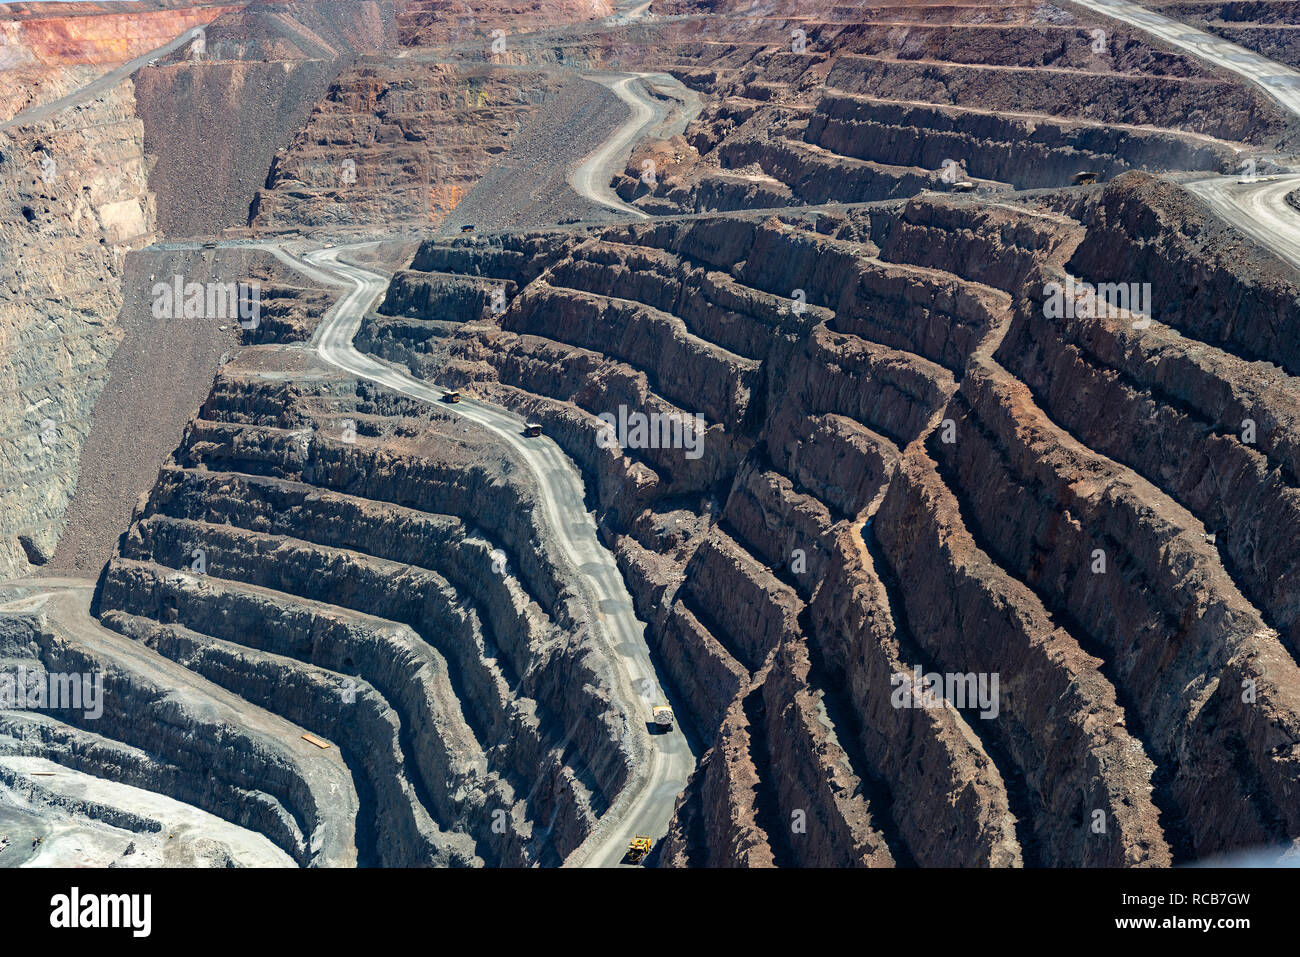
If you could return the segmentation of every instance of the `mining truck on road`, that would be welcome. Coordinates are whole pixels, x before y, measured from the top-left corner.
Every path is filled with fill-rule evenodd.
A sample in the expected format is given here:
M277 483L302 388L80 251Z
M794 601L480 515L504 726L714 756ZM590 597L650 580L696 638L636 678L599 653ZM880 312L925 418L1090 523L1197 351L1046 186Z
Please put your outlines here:
M652 710L652 717L657 727L662 731L668 731L672 729L674 720L674 714L671 708L665 705L657 706Z
M641 863L648 854L652 848L653 844L652 838L648 836L637 835L629 843L626 856L627 861L634 864Z

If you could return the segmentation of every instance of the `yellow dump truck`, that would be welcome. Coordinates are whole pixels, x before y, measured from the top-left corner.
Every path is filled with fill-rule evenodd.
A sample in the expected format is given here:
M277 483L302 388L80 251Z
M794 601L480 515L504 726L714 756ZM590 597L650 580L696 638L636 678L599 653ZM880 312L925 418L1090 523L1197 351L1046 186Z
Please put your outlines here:
M443 396L443 400L448 403L453 404L459 403L461 400L461 392L454 390L446 392Z
M538 437L542 435L543 431L543 427L541 424L529 422L525 427L525 435L528 437Z
M640 863L649 853L653 846L653 840L650 836L636 835L629 843L626 858L631 863Z
M671 707L664 705L653 707L652 714L653 720L658 728L662 731L667 731L672 729L674 721L674 714Z

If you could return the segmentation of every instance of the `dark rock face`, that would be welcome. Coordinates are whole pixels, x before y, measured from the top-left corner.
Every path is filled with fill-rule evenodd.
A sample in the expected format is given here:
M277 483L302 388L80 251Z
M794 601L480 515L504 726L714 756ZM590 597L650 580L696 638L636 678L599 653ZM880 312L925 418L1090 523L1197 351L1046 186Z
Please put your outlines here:
M655 2L663 21L538 32L495 58L479 48L498 23L610 15L608 4L551 0L460 15L440 0L301 0L223 7L198 58L179 51L104 98L70 134L100 151L87 179L118 163L114 189L29 186L13 156L42 150L29 129L0 155L0 182L15 200L0 229L29 253L8 279L58 331L27 348L31 319L0 303L0 333L20 342L10 406L65 410L76 446L48 450L30 421L5 459L25 481L0 564L99 575L91 618L89 585L11 583L0 596L0 664L104 675L110 707L96 724L75 709L0 713L0 755L36 756L173 796L258 835L300 866L555 866L572 859L645 768L636 725L592 622L611 608L588 606L581 567L556 544L543 474L466 419L337 372L308 345L338 290L314 288L257 246L128 250L160 232L214 234L231 226L325 237L378 228L408 236L361 255L399 270L354 339L358 349L527 416L580 466L602 541L616 557L671 703L699 758L656 856L667 866L1165 867L1249 847L1300 843L1300 293L1290 273L1153 170L1231 170L1239 147L1285 144L1296 128L1261 92L1108 22L1099 41L1085 12L1024 0L989 6L921 4L902 25L881 7L793 0L754 18L745 0ZM683 132L665 119L611 186L643 212L703 214L617 222L572 191L568 173L626 113L615 94L550 66L665 70L708 100ZM139 324L156 273L262 282L262 323L253 331ZM1124 309L1054 312L1048 289L1075 282L1151 284L1151 323ZM1290 29L1237 30L1242 4L1216 4L1215 28L1291 57ZM89 385L56 389L33 371L86 359ZM110 291L52 295L79 259ZM474 222L479 235L420 242L408 237ZM55 96L76 74L52 71L29 96ZM105 805L104 819L143 830L147 818ZM1290 24L1283 4L1251 4L1264 22ZM660 80L668 114L690 100ZM1086 170L1106 185L1064 188Z
M314 110L263 169L264 179L247 209L249 224L258 229L412 225L433 228L464 203L481 178L511 154L517 134L535 115L563 96L564 84L546 73L526 71L495 72L476 66L364 58L337 73L327 91L321 90Z
M1297 125L1261 91L1229 74L1208 70L1193 57L1154 46L1143 32L1075 7L1013 2L974 7L946 4L908 6L777 4L761 20L735 13L667 22L611 40L609 54L619 55L634 36L642 42L637 61L667 71L704 96L703 110L679 141L643 145L615 185L620 196L651 213L717 211L906 198L926 189L945 192L965 178L987 191L1067 186L1078 172L1091 171L1104 180L1133 169L1232 171L1242 142L1266 147L1294 141ZM641 180L641 166L650 158L662 175L649 186ZM567 47L565 56L595 58L595 50Z
M868 97L834 92L822 98L808 122L806 140L837 153L861 159L931 170L941 168L946 157L961 157L966 171L973 177L1010 183L1021 189L1060 185L1069 181L1080 170L1093 170L1105 181L1130 169L1227 169L1234 157L1226 147L1181 138L1171 133L1108 123L1045 123L987 113L972 115L937 107L906 105Z
M733 216L552 233L539 260L524 254L532 237L506 237L498 247L459 241L426 243L389 298L417 303L408 290L486 281L513 285L501 316L445 294L437 311L407 306L413 369L517 408L540 423L583 467L682 718L705 750L662 854L673 865L1159 866L1300 835L1291 807L1300 724L1290 523L1293 383L1287 371L1179 337L1161 321L1138 333L1128 314L1057 321L1043 305L1046 284L1074 271L1101 282L1135 257L1172 292L1215 250L1192 202L1176 188L1131 173L1073 208L1079 220L1039 208L931 199L804 217ZM1281 361L1286 350L1247 317L1269 314L1278 292L1262 259L1236 257L1196 288L1208 311L1232 301L1242 342ZM709 426L703 452L599 443L600 415L624 404L637 411L700 412ZM943 706L923 706L927 674L969 682ZM1263 424L1254 446L1231 435L1248 411ZM1193 456L1187 469L1160 451L1175 443ZM404 327L391 327L394 356Z
M141 509L104 579L100 606L103 622L242 697L337 742L358 786L358 849L362 862L399 866L556 865L578 847L625 784L629 770L622 716L613 706L570 579L540 525L528 474L479 432L439 413L320 371L278 382L230 365ZM256 348L241 361L256 365Z
M1213 219L1203 204L1178 186L1135 173L1109 184L1095 210L1088 234L1068 265L1081 278L1139 276L1151 284L1152 317L1198 340L1244 358L1278 363L1291 377L1300 374L1300 337L1294 335L1299 290L1286 267L1252 242L1243 243L1234 231Z
M24 552L29 563L35 566L42 566L48 563L53 556L52 552L47 551L43 543L35 540L29 533L19 533L18 542Z

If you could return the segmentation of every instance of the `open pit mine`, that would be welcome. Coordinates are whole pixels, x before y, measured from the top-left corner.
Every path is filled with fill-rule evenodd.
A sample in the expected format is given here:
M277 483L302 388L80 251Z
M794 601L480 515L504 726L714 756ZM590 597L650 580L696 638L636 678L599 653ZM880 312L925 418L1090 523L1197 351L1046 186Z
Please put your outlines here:
M0 797L0 867L1161 868L1234 861L1300 865L1300 1L1065 0L124 0L0 3Z

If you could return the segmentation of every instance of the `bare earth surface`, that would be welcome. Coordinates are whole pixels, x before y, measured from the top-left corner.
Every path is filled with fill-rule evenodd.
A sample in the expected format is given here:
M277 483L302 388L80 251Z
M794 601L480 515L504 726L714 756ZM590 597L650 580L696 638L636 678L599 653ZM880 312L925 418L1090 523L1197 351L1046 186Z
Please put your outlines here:
M16 252L0 276L0 459L14 477L0 499L0 671L103 675L103 715L68 706L0 710L0 866L630 866L629 841L649 837L648 867L1165 867L1209 861L1295 862L1300 830L1300 213L1294 208L1300 104L1286 4L999 3L688 0L447 6L422 0L290 0L211 9L203 50L191 56L193 21L164 49L143 9L106 48L90 9L68 16L62 61L43 46L55 22L4 34L0 73L33 77L42 103L0 126L0 235ZM155 316L156 282L256 283L261 318Z

